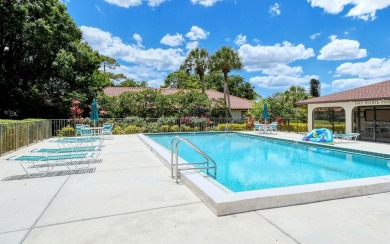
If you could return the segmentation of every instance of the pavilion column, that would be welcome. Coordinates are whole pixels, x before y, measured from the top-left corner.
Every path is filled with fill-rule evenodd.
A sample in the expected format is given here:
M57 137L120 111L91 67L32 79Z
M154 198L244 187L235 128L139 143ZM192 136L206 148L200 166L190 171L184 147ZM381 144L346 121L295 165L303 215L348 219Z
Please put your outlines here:
M345 133L352 133L353 125L353 106L343 106L343 108L345 112Z
M314 120L313 119L313 111L316 107L315 108L315 104L308 104L308 132L312 131L313 129Z

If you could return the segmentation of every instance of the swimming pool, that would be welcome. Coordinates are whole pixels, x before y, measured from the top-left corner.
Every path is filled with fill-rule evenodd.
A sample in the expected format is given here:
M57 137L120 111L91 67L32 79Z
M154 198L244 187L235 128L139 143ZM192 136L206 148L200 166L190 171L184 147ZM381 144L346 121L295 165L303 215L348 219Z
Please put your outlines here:
M360 153L348 152L344 150L335 150L337 147L281 140L275 138L269 139L261 136L238 133L201 133L197 134L179 134L183 137L187 138L213 159L218 165L216 180L196 174L185 175L184 182L196 194L218 215L222 215L258 209L283 206L377 193L390 191L390 157L374 157ZM170 143L175 134L155 134L142 138L147 145L169 165L170 161ZM180 147L180 157L189 162L198 161L198 156L183 143Z
M386 175L390 174L390 165L386 159L327 149L281 141L271 140L261 137L256 137L233 133L216 133L214 134L183 134L182 137L188 139L215 161L218 167L216 180L233 192L237 192L291 186L337 181ZM192 148L183 143L180 146L180 156L189 163L203 160ZM170 144L174 135L161 135L147 135L170 150Z

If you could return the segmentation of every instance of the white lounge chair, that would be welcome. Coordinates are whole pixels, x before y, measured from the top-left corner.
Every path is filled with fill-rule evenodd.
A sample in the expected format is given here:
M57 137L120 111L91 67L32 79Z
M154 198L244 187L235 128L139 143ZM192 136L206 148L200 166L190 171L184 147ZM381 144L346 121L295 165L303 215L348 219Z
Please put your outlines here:
M72 169L68 166L73 166L75 170L78 169L84 169L89 168L91 161L95 155L95 153L73 153L71 154L44 155L18 155L7 158L7 160L20 162L19 163L29 178L31 174L24 165L32 165L28 168L32 168L41 173L45 173L42 175L46 175L49 172L56 166L66 166L70 170ZM88 166L80 168L76 165L86 163Z
M355 142L360 134L358 133L346 133L344 134L333 134L333 137L337 139L344 140L355 140Z

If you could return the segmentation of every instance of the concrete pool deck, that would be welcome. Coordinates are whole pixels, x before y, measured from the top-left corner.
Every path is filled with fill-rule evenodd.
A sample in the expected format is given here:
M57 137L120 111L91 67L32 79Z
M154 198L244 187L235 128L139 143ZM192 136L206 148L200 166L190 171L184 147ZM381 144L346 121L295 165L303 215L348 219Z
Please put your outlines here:
M95 169L90 173L17 180L3 181L7 177L24 174L23 170L17 163L4 160L13 155L26 153L31 149L50 145L46 141L0 157L0 235L0 243L170 243L181 241L190 243L390 243L388 231L390 224L390 192L385 193L285 207L254 211L218 217L184 184L177 184L170 176L169 170L140 140L136 135L123 135L104 142L105 147L100 156L103 162L91 165ZM342 147L388 153L389 144L356 141L336 143ZM280 132L276 137L300 140L300 135Z

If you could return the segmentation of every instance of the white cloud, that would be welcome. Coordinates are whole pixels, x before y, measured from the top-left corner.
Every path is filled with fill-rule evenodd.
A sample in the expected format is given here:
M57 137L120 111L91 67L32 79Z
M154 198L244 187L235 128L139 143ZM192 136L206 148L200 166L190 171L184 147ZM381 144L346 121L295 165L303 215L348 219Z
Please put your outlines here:
M221 0L192 0L190 1L194 4L198 4L206 7L208 7L212 6L216 3L220 1L223 1Z
M147 2L148 6L152 7L156 7L168 0L165 0L127 0L105 0L107 3L121 7L122 7L126 8L139 6L143 4L143 2Z
M192 26L190 32L189 31L186 35L186 37L193 41L201 39L206 39L209 34L209 33L197 26Z
M161 4L167 0L148 0L148 6L152 7L156 7L160 5Z
M281 13L280 9L280 5L278 3L274 3L276 4L270 6L269 11L269 13L273 16L280 15Z
M142 42L142 38L139 34L135 33L133 35L134 40L137 42L137 46L142 48L143 47Z
M263 68L262 73L269 75L278 76L283 75L299 77L303 72L303 70L301 66L293 67L288 66L283 64L279 64L269 69L264 69Z
M130 44L126 44L118 37L112 35L111 33L92 27L81 26L80 28L83 33L83 39L91 45L91 47L103 54L138 66L152 67L157 70L173 70L177 69L185 58L182 49L163 49L159 48L143 49L135 45Z
M160 42L161 43L172 47L181 46L184 41L184 39L182 35L178 33L174 34L176 35L172 35L168 34L163 37Z
M365 62L353 63L348 62L343 64L336 68L336 73L335 77L348 76L346 77L356 76L351 78L347 78L337 79L332 82L332 91L341 91L350 89L379 82L386 80L390 80L390 59L384 59L372 58Z
M186 49L192 50L193 49L197 48L199 46L199 42L198 41L194 41L192 42L188 42L186 45Z
M240 47L238 51L243 61L245 70L250 72L255 71L267 70L278 67L278 65L284 65L292 62L298 60L302 60L307 59L314 56L314 52L312 48L307 48L302 44L295 46L288 42L283 42L283 44L277 44L273 46L260 46L262 45L253 46L246 44Z
M355 88L364 86L376 83L383 81L382 79L367 79L355 78L352 78L348 79L342 79L334 80L332 83L332 91L337 92L348 90Z
M313 7L319 7L324 9L326 13L334 14L338 14L343 11L344 7L348 5L353 5L353 6L346 15L348 17L358 18L365 21L372 20L376 20L376 11L386 8L390 5L390 0L307 0L311 5Z
M316 76L309 76L299 77L283 75L278 75L280 76L259 76L253 77L249 79L249 82L260 87L270 89L285 89L293 85L297 85L302 86L307 88L311 79L314 78L318 79L318 77Z
M237 36L235 40L235 44L239 46L246 44L247 41L246 36L245 36L241 34L237 35Z
M357 59L362 58L367 56L367 50L365 49L360 49L360 44L359 42L355 40L345 39L339 39L338 40L336 36L330 36L331 42L323 47L320 51L320 56L319 54L317 58L320 60L338 60Z
M365 62L353 63L348 62L343 64L336 68L336 76L340 76L347 75L356 76L360 78L379 78L390 77L390 59L384 59L372 58Z
M142 5L142 0L105 0L107 3L121 7L127 8Z
M128 78L133 79L136 81L147 81L149 86L154 87L158 87L163 84L165 79L168 74L169 73L159 71L155 69L150 67L140 66L131 66L121 65L111 72L118 74L120 73L123 74Z
M310 36L311 39L314 40L318 38L321 34L321 32L317 32L319 33L316 33Z
M101 9L98 5L95 5L96 10L101 13L103 13Z

